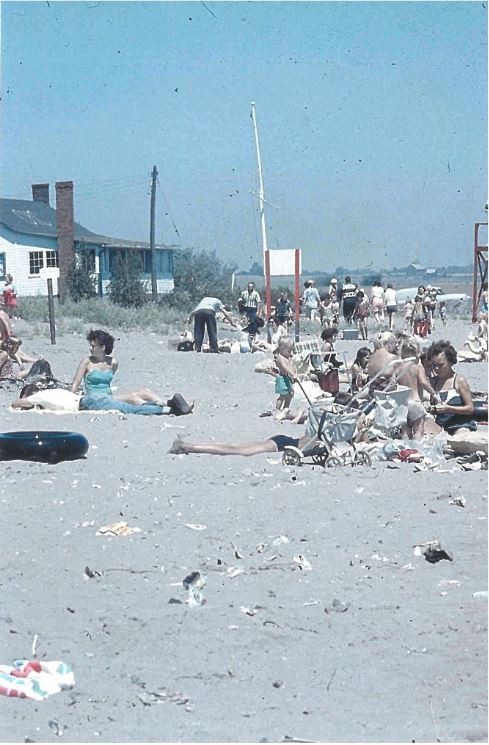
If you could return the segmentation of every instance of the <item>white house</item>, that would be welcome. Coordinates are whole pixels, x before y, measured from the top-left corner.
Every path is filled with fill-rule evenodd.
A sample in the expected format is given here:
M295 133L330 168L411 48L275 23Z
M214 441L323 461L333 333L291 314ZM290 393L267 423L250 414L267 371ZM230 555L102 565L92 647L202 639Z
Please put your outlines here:
M151 277L151 252L149 243L113 238L91 232L73 220L73 182L56 183L57 209L52 208L49 203L49 184L32 185L33 201L0 198L0 281L8 272L12 275L19 296L47 295L47 282L40 277L40 269L58 266L60 250L67 246L77 254L88 254L96 278L98 294L102 296L106 292L116 257L133 249L141 253L143 271L142 278L149 281ZM167 293L173 289L173 254L175 246L156 244L156 272L158 293ZM58 293L57 281L53 279L53 291Z

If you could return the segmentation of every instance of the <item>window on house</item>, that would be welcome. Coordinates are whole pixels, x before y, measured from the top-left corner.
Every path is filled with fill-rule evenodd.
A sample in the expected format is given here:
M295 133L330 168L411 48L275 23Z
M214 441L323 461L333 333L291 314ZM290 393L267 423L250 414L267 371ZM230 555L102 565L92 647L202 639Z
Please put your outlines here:
M46 251L46 267L58 267L58 252L53 250L54 251Z
M3 280L5 276L6 270L6 254L4 253L0 253L0 278Z
M30 275L39 275L40 269L44 267L44 251L33 251L29 253L29 271ZM54 251L49 253L55 253Z

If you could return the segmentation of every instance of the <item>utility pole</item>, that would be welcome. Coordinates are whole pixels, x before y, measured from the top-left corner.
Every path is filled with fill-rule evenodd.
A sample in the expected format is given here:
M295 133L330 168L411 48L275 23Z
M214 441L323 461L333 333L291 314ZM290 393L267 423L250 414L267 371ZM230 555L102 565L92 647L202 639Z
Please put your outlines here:
M151 277L152 297L154 302L157 302L158 298L156 270L156 260L155 237L155 211L156 189L156 183L158 174L157 167L153 165L152 176L151 201L150 210L150 239L151 261Z

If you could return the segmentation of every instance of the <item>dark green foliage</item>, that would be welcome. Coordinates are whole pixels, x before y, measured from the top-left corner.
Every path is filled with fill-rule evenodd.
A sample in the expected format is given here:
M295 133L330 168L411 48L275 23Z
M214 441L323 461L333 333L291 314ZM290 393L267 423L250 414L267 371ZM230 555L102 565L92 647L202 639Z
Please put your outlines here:
M231 283L232 269L217 258L216 253L203 251L197 252L190 248L174 253L174 291L164 296L160 302L168 307L184 309L190 311L206 296L217 297L224 303L231 303L238 293L231 291Z
M365 286L372 286L374 282L378 281L382 283L382 275L377 272L378 273L374 273L367 275L365 275L362 279L362 285Z
M96 296L96 279L93 275L94 268L93 263L93 256L83 252L77 255L68 272L67 277L67 287L70 298L76 302Z
M122 252L117 256L111 276L111 280L108 289L108 293L112 301L118 305L125 307L141 307L148 299L146 292L146 284L141 278L142 268L142 255L137 251Z

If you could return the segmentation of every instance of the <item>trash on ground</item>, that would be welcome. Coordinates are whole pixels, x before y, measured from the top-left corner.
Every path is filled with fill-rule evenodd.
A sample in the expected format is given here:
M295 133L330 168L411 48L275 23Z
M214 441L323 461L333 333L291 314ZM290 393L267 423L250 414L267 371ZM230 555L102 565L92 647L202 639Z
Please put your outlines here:
M185 524L185 527L187 527L190 529L197 531L201 531L207 529L207 526L202 524Z
M342 613L346 612L350 608L350 604L335 598L330 605L324 608L325 613L335 612Z
M59 737L63 736L64 732L63 727L59 725L59 723L54 720L49 720L48 725L55 735Z
M102 573L97 570L94 570L87 566L86 566L84 570L84 576L87 578L101 577Z
M102 526L96 533L96 535L122 536L126 536L134 533L141 532L141 528L137 527L132 527L128 526L126 522L116 522L118 523L113 523L106 526Z
M206 577L196 570L188 575L182 580L182 584L187 593L186 603L191 606L200 606L205 604L206 600L202 592L202 589L205 585L206 581Z
M414 554L418 556L423 555L428 563L436 563L443 560L453 561L453 557L442 548L440 543L437 539L423 544L419 544L415 546Z
M229 567L226 571L226 574L231 578L233 578L242 574L246 574L245 570L239 567L231 566L233 567Z
M298 555L294 555L293 560L294 563L298 564L300 569L303 570L312 570L312 566L310 562L301 554L296 554Z
M488 592L487 590L485 591L477 591L472 594L472 597L475 598L484 599L488 599Z
M463 508L466 506L467 500L463 497L456 497L450 500L449 499L449 504L452 504Z
M51 695L58 693L62 690L72 688L75 683L74 674L70 666L60 661L15 660L13 666L5 665L0 665L0 695L30 699L40 701L44 700Z

